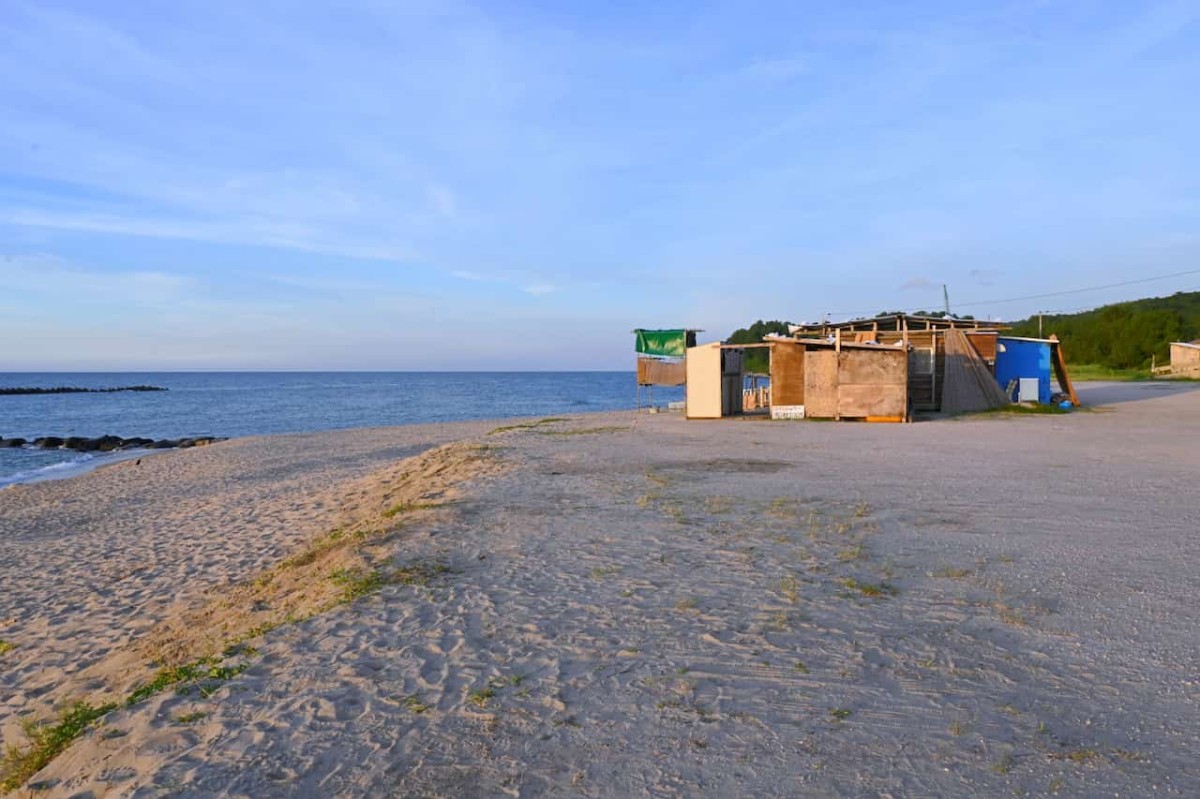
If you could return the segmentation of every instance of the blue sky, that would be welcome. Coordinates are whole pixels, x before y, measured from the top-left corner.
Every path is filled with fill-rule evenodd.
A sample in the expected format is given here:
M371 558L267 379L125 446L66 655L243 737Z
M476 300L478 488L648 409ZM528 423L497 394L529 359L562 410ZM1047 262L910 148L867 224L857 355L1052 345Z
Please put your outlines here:
M1200 272L1118 288L1009 302L1003 300L1200 270L1200 102L1200 6L1194 2L555 3L257 2L0 2L0 369L631 369L634 327L701 326L714 339L759 318L805 320L940 306L944 282L958 312L1004 318L1200 288Z

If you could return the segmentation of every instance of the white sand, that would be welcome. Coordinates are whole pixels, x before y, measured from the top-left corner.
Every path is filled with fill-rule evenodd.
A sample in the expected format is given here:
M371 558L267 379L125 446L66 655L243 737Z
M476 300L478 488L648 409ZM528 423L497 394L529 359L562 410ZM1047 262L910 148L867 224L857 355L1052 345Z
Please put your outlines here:
M0 657L0 728L8 745L21 745L20 719L51 715L65 700L121 698L154 671L146 659L166 630L199 630L184 646L238 625L275 602L279 562L340 525L397 526L394 532L303 567L316 592L330 586L327 569L442 564L451 571L382 590L247 641L258 650L228 659L249 669L203 693L166 691L110 714L33 779L37 796L926 796L930 795L1191 796L1200 794L1200 608L1191 589L1199 562L1200 394L1191 385L1089 386L1105 409L1061 417L990 418L897 425L685 421L676 416L597 415L487 436L490 425L420 427L241 440L119 465L74 480L0 490L0 638L15 645ZM485 470L431 452L416 470L395 461L454 440L491 446ZM416 496L456 503L380 521L379 510ZM896 592L873 598L862 591L884 583ZM262 608L235 613L248 596Z

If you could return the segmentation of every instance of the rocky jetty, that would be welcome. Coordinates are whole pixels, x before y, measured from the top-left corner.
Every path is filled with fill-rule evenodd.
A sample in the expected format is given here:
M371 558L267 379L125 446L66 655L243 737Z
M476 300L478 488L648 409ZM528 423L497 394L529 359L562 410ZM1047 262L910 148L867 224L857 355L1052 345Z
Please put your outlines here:
M0 438L0 448L32 447L42 449L64 449L82 452L108 452L135 449L156 449L187 448L206 445L224 439L212 436L207 436L173 439L156 439L138 437L124 438L117 436L105 435L96 438L43 436L30 440L22 438Z
M126 392L152 392L167 391L167 388L149 385L136 385L133 386L95 388L68 386L50 387L0 387L0 396L13 395L60 394L71 393L103 393Z

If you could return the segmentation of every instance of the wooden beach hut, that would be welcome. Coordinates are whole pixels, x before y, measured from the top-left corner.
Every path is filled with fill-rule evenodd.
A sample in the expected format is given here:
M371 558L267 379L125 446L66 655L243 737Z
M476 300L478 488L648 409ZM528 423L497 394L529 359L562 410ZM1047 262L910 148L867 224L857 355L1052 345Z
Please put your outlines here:
M909 420L909 363L907 351L901 346L885 346L871 344L811 339L788 339L780 337L770 339L771 418L802 418L902 422Z
M896 313L835 323L827 322L789 326L791 333L798 338L812 338L830 341L839 339L844 343L872 343L887 346L899 345L908 351L909 362L908 377L912 411L940 411L946 377L946 338L948 331L957 330L963 333L975 352L989 369L993 368L996 350L996 336L1005 328L1004 324L979 320Z

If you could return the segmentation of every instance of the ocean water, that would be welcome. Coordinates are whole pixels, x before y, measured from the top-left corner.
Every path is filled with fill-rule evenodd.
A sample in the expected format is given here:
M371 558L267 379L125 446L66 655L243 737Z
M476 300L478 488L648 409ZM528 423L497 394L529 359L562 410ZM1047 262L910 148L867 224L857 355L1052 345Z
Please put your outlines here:
M169 391L0 396L0 437L78 436L93 437L109 434L125 437L176 438L209 435L225 437L465 420L632 409L638 400L634 372L444 373L286 373L0 373L0 387L40 387L73 386L97 388L139 385L162 386ZM71 475L114 459L112 455L82 454L68 451L0 448L0 485ZM681 389L654 388L655 404L682 399Z

